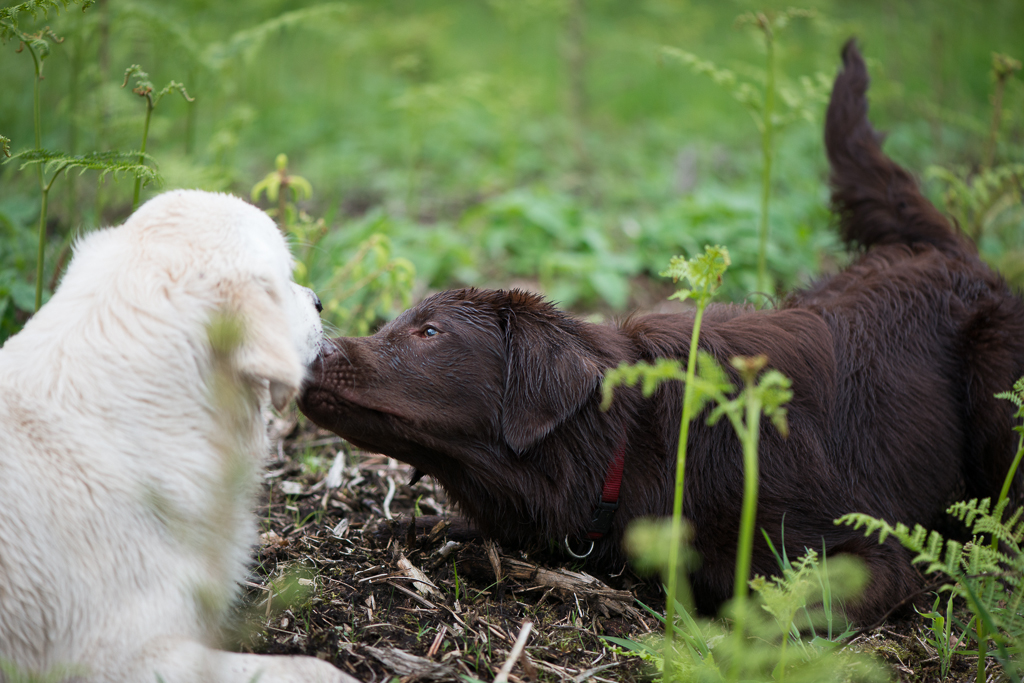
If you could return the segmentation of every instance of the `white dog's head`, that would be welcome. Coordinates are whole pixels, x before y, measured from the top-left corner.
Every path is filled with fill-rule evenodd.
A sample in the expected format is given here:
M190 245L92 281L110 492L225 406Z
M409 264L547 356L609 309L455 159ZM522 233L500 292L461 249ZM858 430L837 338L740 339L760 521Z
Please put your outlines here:
M294 284L291 277L294 262L282 233L263 211L233 196L197 191L171 191L148 201L121 226L88 234L76 247L76 254L54 299L28 324L42 332L48 327L56 334L77 316L86 336L90 327L101 328L96 334L123 341L122 349L132 349L131 341L150 341L168 322L175 331L185 331L192 349L168 348L169 354L182 358L202 358L195 347L207 345L205 327L215 313L223 312L242 320L245 336L235 358L239 372L259 382L266 382L274 405L280 408L299 391L307 369L318 351L322 330L318 313L320 303L312 291ZM153 330L132 330L131 326L152 324ZM120 302L120 306L97 307L97 302ZM64 348L65 356L75 350Z

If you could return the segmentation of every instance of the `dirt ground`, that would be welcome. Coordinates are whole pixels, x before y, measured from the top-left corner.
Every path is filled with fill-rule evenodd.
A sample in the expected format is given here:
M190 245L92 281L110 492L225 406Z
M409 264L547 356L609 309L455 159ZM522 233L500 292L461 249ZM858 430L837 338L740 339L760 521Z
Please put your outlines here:
M657 587L626 570L617 576L589 575L585 564L567 562L556 554L509 553L479 537L448 505L443 491L428 477L410 486L411 468L381 455L357 451L339 438L294 417L274 420L271 430L278 455L268 464L260 513L262 534L254 568L245 585L243 616L234 640L239 649L257 652L312 655L325 659L367 683L421 681L634 681L653 680L654 674L644 662L609 643L600 636L640 639L661 627L640 603L662 611L665 603ZM899 681L940 681L937 652L928 644L927 620L920 619L887 624L857 637L853 646L876 655ZM973 681L977 657L956 656L946 681ZM998 664L989 661L989 680L1001 680ZM514 647L522 634L526 648Z

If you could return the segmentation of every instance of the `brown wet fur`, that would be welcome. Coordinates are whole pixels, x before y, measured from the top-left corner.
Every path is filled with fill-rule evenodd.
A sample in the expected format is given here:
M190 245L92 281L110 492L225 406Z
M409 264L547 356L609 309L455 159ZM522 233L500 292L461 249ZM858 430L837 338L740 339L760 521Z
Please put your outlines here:
M869 624L922 585L904 550L832 522L844 513L858 511L893 521L938 526L952 500L996 495L1015 451L1011 404L993 398L1024 374L1024 303L978 257L973 246L924 198L912 176L881 152L880 137L867 122L867 72L855 43L847 43L826 118L825 141L831 168L832 199L842 237L858 255L850 267L789 296L776 310L714 304L706 312L699 345L726 366L731 357L763 354L794 383L787 439L766 423L761 432L758 526L793 558L807 548L860 556L872 574L864 596L848 608L854 620ZM647 400L637 390L619 390L610 411L599 410L602 373L622 363L687 357L693 315L635 315L616 325L594 325L572 317L538 296L520 291L461 289L433 295L369 337L330 339L299 405L312 420L362 448L390 455L435 478L470 519L508 548L582 539L615 448L625 442L626 458L619 507L610 533L598 542L588 562L604 569L622 565L622 531L633 518L670 514L680 411L680 385L665 386ZM703 560L691 576L698 608L711 613L731 594L743 480L741 445L725 420L708 427L700 416L690 428L684 513L694 527L694 545ZM760 534L754 543L753 573L777 573L778 564Z

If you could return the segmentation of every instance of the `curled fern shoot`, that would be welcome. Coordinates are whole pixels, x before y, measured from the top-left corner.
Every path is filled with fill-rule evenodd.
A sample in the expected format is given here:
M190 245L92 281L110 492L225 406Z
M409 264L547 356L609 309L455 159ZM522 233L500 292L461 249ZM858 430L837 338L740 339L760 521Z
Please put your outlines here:
M138 165L144 165L146 158L146 149L151 118L153 110L164 96L173 92L179 92L188 103L195 101L188 93L184 85L172 80L162 89L154 94L155 89L147 73L143 71L139 65L134 64L126 69L122 88L127 86L129 79L134 76L136 80L132 92L146 100L146 112L142 138L138 161ZM142 177L137 175L133 195L133 213L138 207L142 182Z

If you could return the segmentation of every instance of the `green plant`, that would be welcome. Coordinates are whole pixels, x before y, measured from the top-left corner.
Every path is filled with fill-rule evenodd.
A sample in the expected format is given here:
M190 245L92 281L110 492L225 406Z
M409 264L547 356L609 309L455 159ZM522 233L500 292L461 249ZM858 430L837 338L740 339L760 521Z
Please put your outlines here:
M55 181L62 173L75 169L82 171L89 170L99 170L101 178L108 174L117 177L121 175L130 175L148 182L159 182L160 176L154 169L138 161L137 158L149 158L133 152L93 152L82 155L72 155L41 149L34 149L15 154L4 163L19 160L22 168L33 164L39 168L41 197L40 219L36 274L35 303L35 311L42 305L43 284L44 250L46 243L46 217L49 193Z
M460 581L457 569L457 564L455 558L452 561L452 568L454 577L455 599L456 603L458 603L460 596Z
M974 536L966 545L952 539L946 540L936 531L929 532L919 524L912 529L902 523L892 524L861 513L846 514L836 522L864 529L866 536L877 532L880 544L890 536L916 554L912 561L923 566L925 574L941 573L951 580L940 588L964 599L975 616L976 633L979 649L978 682L984 682L984 660L990 654L996 657L1012 680L1020 681L1019 668L1009 655L1024 634L1024 618L1017 613L1024 595L1024 555L1021 551L1021 542L1024 538L1024 523L1020 508L1004 522L1002 518L1007 506L1006 499L992 508L989 499L955 503L946 512L970 528ZM999 541L1001 548L993 548L989 538ZM987 644L990 639L995 645L995 651L988 651Z
M697 350L702 315L729 264L728 252L720 247L706 247L704 255L688 260L677 256L664 275L689 281L690 289L680 289L673 297L695 299L696 308L686 373L677 360L661 359L653 364L622 365L606 374L602 406L609 407L616 386L641 384L643 394L648 397L666 380L685 382L676 471L676 488L672 519L663 522L643 521L631 525L626 535L626 546L641 568L661 570L667 583L664 643L659 646L620 639L610 639L659 665L665 681L714 680L845 680L854 670L866 680L877 676L878 670L871 663L839 647L837 641L849 635L849 630L837 636L834 630L834 605L861 590L865 573L856 561L842 556L830 566L812 550L791 563L784 549L781 557L767 538L781 568L779 576L749 578L757 502L760 419L765 414L784 436L788 430L785 405L792 396L789 380L776 370L766 370L767 357L735 358L731 362L743 384L737 394L725 371L711 355ZM689 614L691 600L684 573L693 567L692 554L684 544L688 530L682 520L682 499L689 421L709 407L708 425L727 417L742 444L745 482L735 572L734 597L722 612L733 620L731 629L718 622L696 620ZM747 596L751 588L759 598L755 603ZM817 636L816 629L824 627L827 637Z
M664 358L653 364L623 365L605 375L603 406L608 408L616 386L640 384L647 397L665 380L685 381L673 513L669 521L632 524L625 539L632 555L639 556L639 565L662 570L668 585L666 591L665 639L660 660L666 680L689 680L697 673L739 680L761 675L767 661L774 680L797 679L811 680L843 669L825 661L825 654L833 651L833 601L854 594L863 585L863 572L858 573L845 558L837 565L842 578L830 577L826 566L819 570L816 553L811 550L795 562L777 554L782 572L778 577L749 579L757 502L760 419L764 413L784 436L788 430L785 405L792 397L789 380L776 370L765 370L767 357L734 358L731 363L744 384L737 395L730 397L735 390L723 369L711 355L697 350L701 318L729 262L725 249L707 247L704 255L688 260L676 257L665 275L687 279L693 289L681 289L674 297L695 299L697 306L686 373L678 361ZM710 425L726 416L742 443L745 481L735 572L734 596L725 613L732 617L732 629L712 635L689 615L689 591L680 589L680 575L691 566L683 552L682 497L689 421L711 404L707 420ZM801 639L801 629L812 629L823 622L827 626L829 639L816 638L808 643ZM820 620L812 616L808 603L821 599ZM748 588L753 588L760 598L760 610L748 601ZM715 647L716 657L707 643L713 638L726 643ZM800 656L794 660L789 651L791 639ZM781 643L762 649L754 642ZM764 618L765 611L773 617L774 624ZM678 652L677 635L684 651Z
M1018 408L1014 416L1023 423L1013 428L1020 436L1018 442L1018 449L1008 471L999 495L998 503L1007 499L1010 487L1015 478L1017 470L1024 455L1024 376L1014 383L1012 390L996 394L996 398L1010 401Z
M18 11L11 11L0 18L0 36L5 42L13 36L20 41L19 52L23 48L28 51L33 61L35 76L33 83L33 125L36 150L42 149L42 128L41 119L40 88L45 60L50 55L50 43L48 37L57 43L62 41L47 27L34 34L29 34L19 30L16 23ZM46 229L46 218L48 194L52 181L48 184L44 182L44 172L42 166L37 167L38 181L41 197L36 279L35 310L40 309L42 298L43 268Z
M299 455L297 459L301 466L304 473L316 476L324 475L330 469L330 462L323 456L313 449L307 448Z
M992 118L983 161L983 167L991 167L993 163L1002 120L1004 95L1007 82L1012 75L1022 69L1022 62L1008 55L992 52L992 69L991 74L995 89L992 101L993 107Z
M850 635L849 630L831 637L816 634L816 629L824 629L832 615L826 605L824 587L832 587L836 599L851 597L864 583L866 576L859 564L846 558L838 558L828 565L812 549L805 555L781 568L781 574L770 579L758 576L749 583L758 601L747 602L744 634L739 634L722 619L693 618L681 604L676 605L677 622L671 628L675 633L674 639L650 637L638 641L604 636L610 641L648 662L658 670L665 682L714 681L776 681L783 683L856 680L865 681L886 680L885 674L872 659L843 646L842 641ZM671 629L664 617L643 604L646 610L665 625L666 633ZM648 554L656 547L647 544ZM735 615L735 604L728 613Z
M269 202L277 202L277 208L267 211L271 215L276 215L282 232L287 234L298 217L298 210L295 203L302 199L309 199L312 195L312 187L308 180L300 176L288 174L288 157L282 153L275 158L275 171L268 174L253 187L250 194L253 201L258 201L260 196L265 193ZM304 242L309 239L310 235L304 232L297 237ZM289 189L292 197L289 202Z
M344 334L367 335L376 324L410 305L415 268L407 259L394 256L390 239L386 235L374 234L360 244L356 251L338 264L333 272L311 274L309 286L322 295L324 319Z
M601 228L600 217L580 204L579 200L570 195L534 189L503 193L484 203L467 217L466 222L479 231L484 258L519 276L528 277L536 276L547 295L565 305L592 304L599 299L616 309L623 309L628 302L629 278L640 270L640 260L636 254L627 253Z
M6 683L60 683L81 677L85 672L76 667L56 667L44 673L27 672L5 658L0 656L0 673Z
M1024 178L1024 164L1008 163L989 168L984 167L974 173L966 167L948 168L935 165L929 167L926 172L927 176L941 181L945 186L942 198L946 209L975 241L980 241L984 234L991 231L1009 214L1019 209Z
M154 87L147 73L136 63L126 69L122 88L126 86L131 77L135 77L135 85L132 92L146 100L146 111L138 162L140 166L145 164L147 143L153 110L164 96L173 92L179 92L187 102L193 102L194 98L190 97L183 84L172 80L164 88L154 95ZM141 176L137 175L134 187L132 210L135 211L138 207L142 180Z
M781 128L799 119L814 121L816 108L824 101L831 86L830 80L822 74L801 78L799 87L779 86L775 52L776 34L787 26L795 18L811 18L816 16L813 11L790 8L780 12L753 12L740 15L736 21L737 25L752 25L761 32L765 46L764 82L760 89L749 81L741 81L734 71L722 68L689 52L671 47L662 47L662 54L677 59L698 73L709 76L716 84L728 90L733 96L750 114L761 137L761 153L762 157L758 257L758 286L761 294L773 295L775 287L768 279L767 264L767 251L769 239L769 214L772 189L772 171L775 154L775 138ZM785 113L777 113L777 96L788 109Z
M26 33L19 28L18 18L21 13L39 14L68 7L72 0L35 0L0 10L0 40L5 42L13 38L19 39L19 51L26 49L32 58L34 67L33 94L33 124L35 148L11 156L7 144L4 145L5 163L16 159L20 160L20 170L30 165L36 165L40 196L34 306L37 311L42 304L44 284L44 267L46 240L47 214L50 192L58 176L62 173L73 169L101 171L100 178L111 172L114 176L129 174L136 178L136 197L140 182L156 180L160 177L145 165L146 156L143 149L135 163L129 161L130 154L118 152L93 152L82 155L67 154L43 149L40 89L46 58L51 54L51 42L58 43L63 41L48 26L35 33ZM92 1L81 2L83 10L91 6Z
M328 324L345 334L367 334L377 322L410 305L415 268L409 260L394 256L391 241L386 235L374 231L350 252L349 231L328 228L325 219L314 219L296 206L295 201L312 196L313 190L308 179L289 173L287 155L279 154L275 161L276 170L268 174L251 189L251 196L254 202L264 195L278 206L268 212L278 218L282 231L295 238L299 259L295 272L296 281L318 292L323 304L322 316Z
M931 621L929 628L931 636L926 636L926 642L935 648L939 660L941 680L946 680L951 667L953 655L971 655L972 651L965 649L958 649L965 641L970 634L973 620L965 625L955 616L953 608L956 596L950 593L946 601L945 613L939 613L939 607L942 600L942 595L936 594L935 600L930 611L925 613L919 612L920 616ZM954 625L961 634L954 639Z
M946 166L934 164L926 168L926 176L939 181L943 188L942 197L945 209L978 245L983 255L1005 274L1008 280L1019 286L1024 282L1024 272L1019 265L1023 251L1020 242L1021 228L1024 224L1024 209L1021 205L1022 192L1024 192L1024 164L1009 161L995 165L996 154L1003 116L1003 104L1005 89L1010 78L1021 69L1021 62L1005 54L993 53L990 75L994 85L992 100L992 113L981 163L977 168L966 165Z
M650 395L659 384L667 379L684 381L684 390L677 455L671 532L669 538L667 623L674 623L673 606L679 594L678 586L684 483L689 424L701 410L713 392L725 389L717 376L712 382L715 387L702 385L698 391L695 381L699 336L703 313L722 281L722 277L730 262L727 249L719 246L713 247L707 246L703 255L688 260L681 257L674 257L663 276L671 277L675 283L684 278L688 283L690 288L680 288L670 297L683 301L692 298L696 305L688 358L685 374L677 361L662 358L654 366L643 364L629 366L624 364L607 373L604 381L602 406L606 409L610 405L615 388L621 384L634 385L642 378L644 382L644 395ZM670 647L673 632L669 631Z

